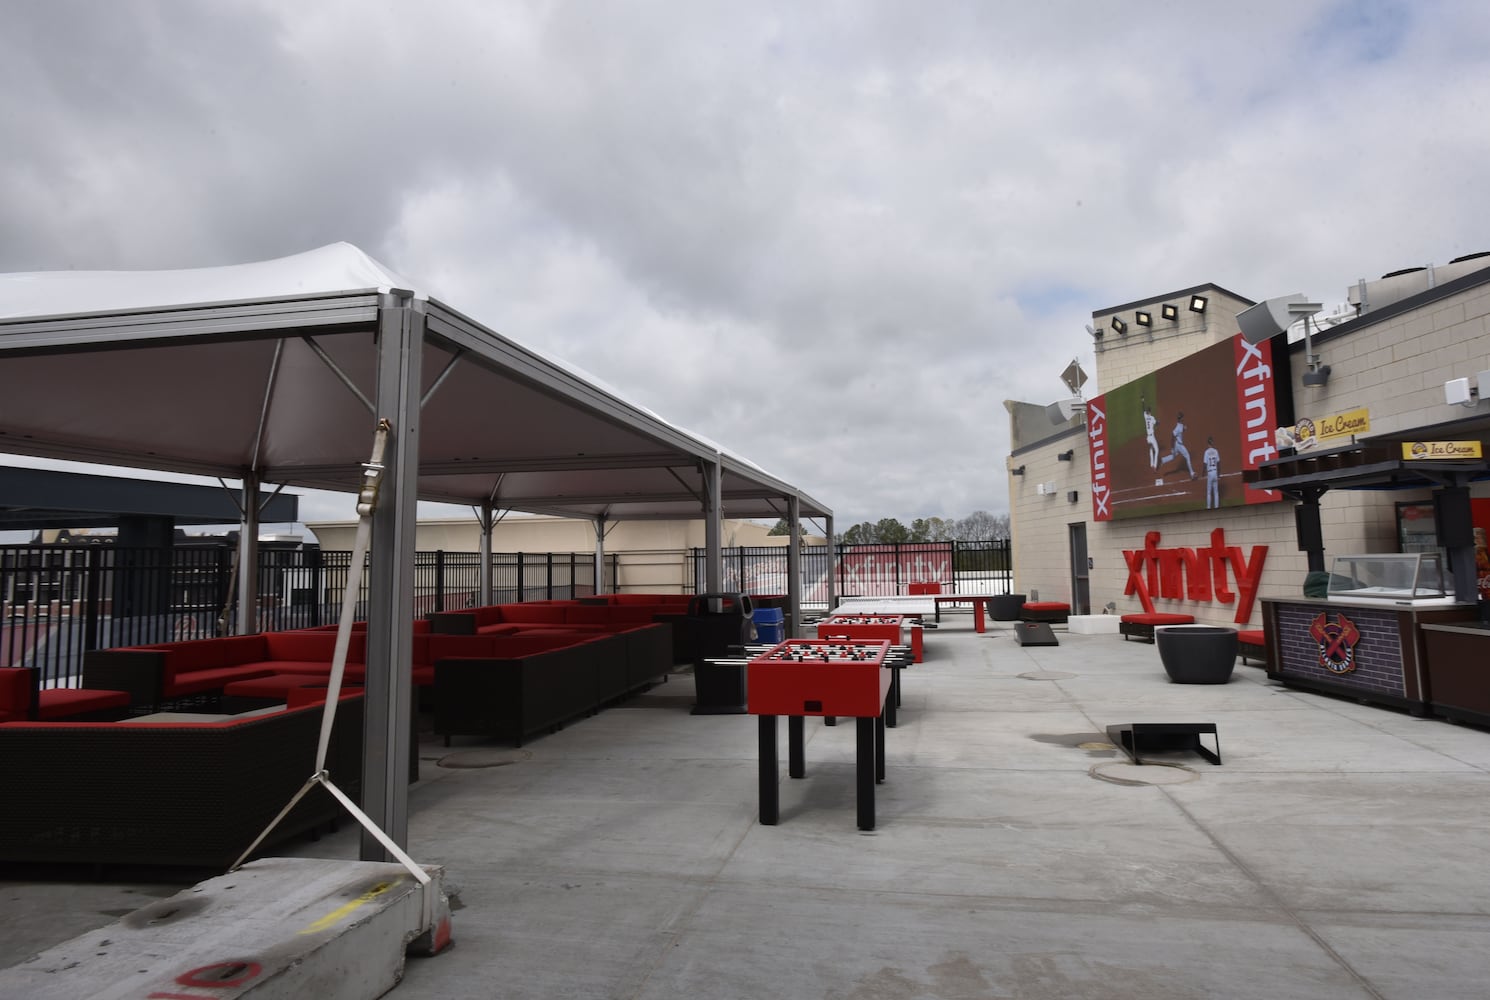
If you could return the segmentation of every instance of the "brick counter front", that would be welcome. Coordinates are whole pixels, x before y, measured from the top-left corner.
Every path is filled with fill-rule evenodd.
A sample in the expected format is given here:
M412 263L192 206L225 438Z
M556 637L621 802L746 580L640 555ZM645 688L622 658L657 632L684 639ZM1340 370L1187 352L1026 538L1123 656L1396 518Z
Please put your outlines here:
M1476 617L1473 606L1415 608L1366 603L1348 603L1304 598L1288 600L1263 599L1263 621L1268 647L1276 652L1269 665L1269 676L1288 685L1353 697L1366 702L1407 709L1417 714L1425 714L1431 697L1425 666L1426 661L1420 624L1464 621ZM1320 645L1311 633L1311 626L1322 612L1333 624L1342 613L1360 632L1354 651L1354 670L1339 674L1320 664Z

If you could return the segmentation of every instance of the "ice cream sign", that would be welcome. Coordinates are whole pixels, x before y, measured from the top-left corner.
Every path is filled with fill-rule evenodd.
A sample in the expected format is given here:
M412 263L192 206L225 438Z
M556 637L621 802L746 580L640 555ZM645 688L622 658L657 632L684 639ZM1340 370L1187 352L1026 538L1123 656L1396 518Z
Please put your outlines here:
M1305 418L1299 421L1294 429L1295 447L1302 451L1318 443L1323 443L1342 438L1350 438L1370 433L1369 408L1362 407L1350 410L1334 412L1314 419Z
M1482 446L1480 441L1414 441L1401 443L1403 460L1437 460L1480 459L1482 455Z

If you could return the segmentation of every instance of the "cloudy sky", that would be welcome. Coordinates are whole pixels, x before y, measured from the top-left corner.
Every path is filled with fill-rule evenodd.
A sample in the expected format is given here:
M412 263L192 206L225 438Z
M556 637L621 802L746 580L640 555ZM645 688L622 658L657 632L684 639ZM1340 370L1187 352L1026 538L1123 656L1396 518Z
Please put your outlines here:
M1046 402L1064 393L1057 375L1074 356L1093 369L1085 324L1101 308L1211 281L1255 300L1298 291L1335 304L1356 279L1490 249L1490 5L1477 0L1173 2L598 2L306 0L0 0L0 270L183 268L270 259L345 240L501 334L587 369L637 403L750 459L834 508L837 523L1006 511L1007 398ZM352 517L347 498L303 502L304 519Z

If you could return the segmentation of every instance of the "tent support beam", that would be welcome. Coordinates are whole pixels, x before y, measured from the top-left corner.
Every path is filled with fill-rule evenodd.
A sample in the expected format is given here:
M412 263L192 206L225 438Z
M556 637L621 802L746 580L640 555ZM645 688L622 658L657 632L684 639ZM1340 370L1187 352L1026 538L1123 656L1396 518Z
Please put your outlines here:
M824 518L827 554L826 579L826 589L827 611L830 615L836 606L836 544L834 534L834 520L832 514L826 514Z
M412 603L416 533L419 458L421 361L426 319L422 304L410 302L410 295L395 292L380 299L377 356L377 394L379 410L391 424L379 503L373 514L364 710L366 714L363 754L362 805L367 815L401 849L408 844L408 788L417 760L413 738L412 673ZM392 856L380 839L363 829L359 857L365 861L389 861ZM352 567L348 585L354 585L361 567Z
M787 593L789 618L793 633L796 633L801 617L801 531L800 498L794 495L787 497L789 542L787 549ZM794 638L796 634L789 634L786 638Z
M706 585L708 593L720 593L723 587L722 530L721 496L722 488L721 465L717 458L713 461L705 460L701 462L706 488L705 510Z
M238 545L237 587L238 599L237 627L234 634L244 635L258 632L258 544L260 508L258 502L259 479L255 472L245 471L242 480L241 515Z

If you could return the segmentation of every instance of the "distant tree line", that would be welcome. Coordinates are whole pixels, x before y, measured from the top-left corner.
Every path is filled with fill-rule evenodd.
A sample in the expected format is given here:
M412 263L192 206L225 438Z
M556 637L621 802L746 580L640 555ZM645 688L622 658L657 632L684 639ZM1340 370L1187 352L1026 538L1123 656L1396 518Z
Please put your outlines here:
M994 515L980 509L961 519L947 519L936 517L914 519L909 528L896 518L884 518L872 523L867 521L856 524L835 536L835 542L850 544L951 541L979 541L1010 538L1010 519L1008 514ZM768 534L785 535L789 532L785 519L780 519Z

